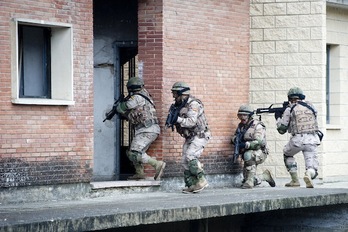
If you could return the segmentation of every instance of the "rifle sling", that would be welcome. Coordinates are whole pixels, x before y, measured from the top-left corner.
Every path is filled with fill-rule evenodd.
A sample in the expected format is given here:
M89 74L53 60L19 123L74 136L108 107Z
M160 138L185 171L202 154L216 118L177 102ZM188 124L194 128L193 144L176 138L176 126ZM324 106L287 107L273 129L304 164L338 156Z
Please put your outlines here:
M153 102L146 96L140 93L135 93L132 95L137 95L141 96L145 99L155 108L155 106Z
M304 102L300 101L296 103L298 103L299 104L306 107L311 110L315 117L316 119L317 116L315 111L311 106ZM293 107L291 108L290 113L291 113L296 105L293 105L295 106L291 106Z

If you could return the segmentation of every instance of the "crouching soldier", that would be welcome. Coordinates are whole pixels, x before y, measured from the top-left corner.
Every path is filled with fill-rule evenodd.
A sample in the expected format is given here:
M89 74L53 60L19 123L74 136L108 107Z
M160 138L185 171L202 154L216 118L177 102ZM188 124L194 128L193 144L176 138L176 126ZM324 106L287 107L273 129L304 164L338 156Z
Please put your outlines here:
M231 141L236 147L238 149L237 154L240 154L244 162L243 173L244 177L242 187L244 189L250 189L257 185L261 184L262 181L266 181L271 187L275 187L275 182L272 176L270 171L266 169L261 175L256 175L257 167L258 165L263 163L267 159L268 151L266 141L266 128L262 121L253 118L254 112L248 105L243 105L239 108L237 116L240 121L233 137Z

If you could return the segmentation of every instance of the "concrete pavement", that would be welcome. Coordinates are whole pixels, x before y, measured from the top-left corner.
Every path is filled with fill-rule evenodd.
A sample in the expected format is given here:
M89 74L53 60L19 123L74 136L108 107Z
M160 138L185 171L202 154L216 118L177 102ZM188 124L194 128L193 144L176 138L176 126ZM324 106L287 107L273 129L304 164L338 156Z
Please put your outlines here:
M277 210L334 205L339 204L348 204L348 183L339 183L317 185L314 189L275 187L263 186L248 190L236 188L223 188L215 189L209 188L198 194L183 194L178 191L160 191L141 193L111 194L100 197L83 199L71 201L56 201L16 204L0 205L0 232L17 231L89 231L149 224L201 219L259 212Z

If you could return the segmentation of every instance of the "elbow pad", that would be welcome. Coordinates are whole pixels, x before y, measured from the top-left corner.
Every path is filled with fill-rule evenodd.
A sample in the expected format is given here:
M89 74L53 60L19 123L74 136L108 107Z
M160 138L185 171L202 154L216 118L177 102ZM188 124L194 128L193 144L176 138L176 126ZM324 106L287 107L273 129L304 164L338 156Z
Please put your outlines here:
M122 102L118 104L116 109L118 113L123 114L125 114L128 108L126 104L126 102Z

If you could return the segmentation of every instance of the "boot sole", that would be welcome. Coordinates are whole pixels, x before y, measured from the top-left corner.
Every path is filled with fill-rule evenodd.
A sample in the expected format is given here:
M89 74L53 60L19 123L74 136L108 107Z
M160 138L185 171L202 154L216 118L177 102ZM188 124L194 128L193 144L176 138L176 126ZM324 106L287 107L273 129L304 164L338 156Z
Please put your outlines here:
M193 192L191 191L186 190L182 190L182 193L187 194L193 194Z
M208 182L207 184L200 189L196 190L195 190L191 193L198 193L205 189L205 188L209 186Z
M314 188L313 184L310 178L311 177L306 176L304 177L304 181L306 184L306 188Z
M157 180L161 180L160 179L163 174L164 169L166 165L166 164L164 161L159 172L157 175L156 174L154 178L157 182Z
M267 173L270 177L270 179L265 181L272 187L275 187L276 185L275 181L274 180L270 171L269 170L265 170L266 173L267 171Z

